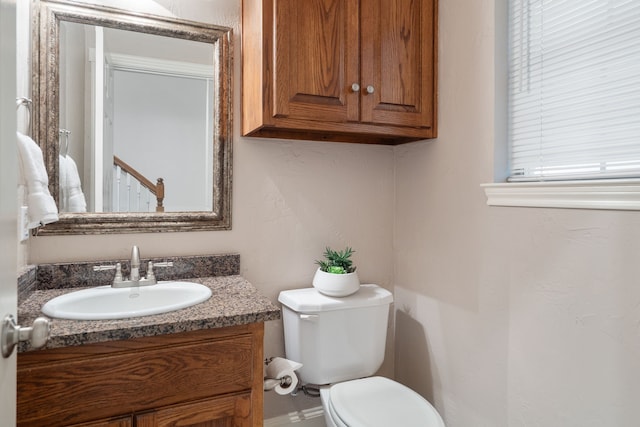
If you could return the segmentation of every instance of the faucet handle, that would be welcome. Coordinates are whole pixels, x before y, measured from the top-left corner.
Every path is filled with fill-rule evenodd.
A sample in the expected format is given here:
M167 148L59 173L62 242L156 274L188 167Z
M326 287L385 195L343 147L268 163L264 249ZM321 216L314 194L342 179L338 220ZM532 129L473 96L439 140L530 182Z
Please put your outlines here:
M115 265L101 265L93 266L93 271L98 272L98 271L102 271L113 270L117 268L117 264Z
M172 261L162 262L156 262L155 264L151 261L149 261L147 265L147 279L154 280L155 280L154 266L155 267L164 268L173 266L173 262Z
M121 264L122 263L118 262L114 265L102 265L94 266L92 270L97 272L100 271L115 270L115 274L114 278L112 282L113 283L123 282L123 277L122 273Z
M122 269L121 268L121 263L117 262L115 266L116 274L115 272L114 282L117 281L123 281Z
M167 261L163 262L157 262L153 265L156 267L160 267L164 268L169 267L173 267L173 262L171 261Z
M149 261L147 267L147 279L150 280L155 280L155 276L153 268L154 265L152 261Z

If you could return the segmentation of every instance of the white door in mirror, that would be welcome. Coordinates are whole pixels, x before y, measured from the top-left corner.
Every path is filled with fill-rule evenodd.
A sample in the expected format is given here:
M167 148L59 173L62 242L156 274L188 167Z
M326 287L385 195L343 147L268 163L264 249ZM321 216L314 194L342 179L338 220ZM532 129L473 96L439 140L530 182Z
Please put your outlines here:
M201 284L186 282L170 281L172 282L160 282L156 285L125 288L113 288L109 286L103 286L81 290L62 295L52 299L43 306L42 311L45 315L56 318L78 320L96 320L119 319L165 313L192 306L207 300L212 294L211 289Z

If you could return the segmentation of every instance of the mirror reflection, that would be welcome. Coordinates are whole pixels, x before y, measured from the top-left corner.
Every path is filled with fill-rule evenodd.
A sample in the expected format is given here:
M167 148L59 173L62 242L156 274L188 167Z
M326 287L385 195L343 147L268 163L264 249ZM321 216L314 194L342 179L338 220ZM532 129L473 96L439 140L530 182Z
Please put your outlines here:
M60 126L59 207L62 212L154 212L204 211L212 209L213 163L212 159L214 80L214 53L211 44L72 22L60 22Z
M35 38L33 64L33 137L42 147L49 176L49 187L60 208L60 220L41 229L39 234L87 234L227 230L231 228L232 110L232 83L231 28L63 0L34 2Z

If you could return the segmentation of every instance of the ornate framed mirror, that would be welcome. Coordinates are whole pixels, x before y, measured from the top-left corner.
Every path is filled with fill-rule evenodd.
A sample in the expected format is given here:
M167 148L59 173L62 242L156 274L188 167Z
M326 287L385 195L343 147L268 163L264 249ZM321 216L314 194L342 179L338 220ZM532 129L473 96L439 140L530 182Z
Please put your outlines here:
M61 0L42 0L34 3L33 50L33 138L42 148L50 181L50 189L60 211L60 221L41 228L40 235L226 230L231 228L232 138L232 32L230 28ZM69 158L81 182L69 178ZM76 197L79 188L83 199L81 204Z

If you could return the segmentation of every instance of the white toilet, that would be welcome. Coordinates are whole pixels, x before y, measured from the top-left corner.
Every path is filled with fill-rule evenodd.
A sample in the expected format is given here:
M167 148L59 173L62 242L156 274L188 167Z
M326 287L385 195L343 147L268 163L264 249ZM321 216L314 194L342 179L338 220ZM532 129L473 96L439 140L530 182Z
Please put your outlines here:
M444 422L433 406L416 392L392 380L381 377L371 377L380 367L384 358L389 308L393 298L391 293L376 285L362 285L358 292L348 297L336 298L323 295L314 288L297 289L281 292L278 300L282 303L286 357L304 364L297 372L302 384L320 385L320 393L327 427L444 427Z

